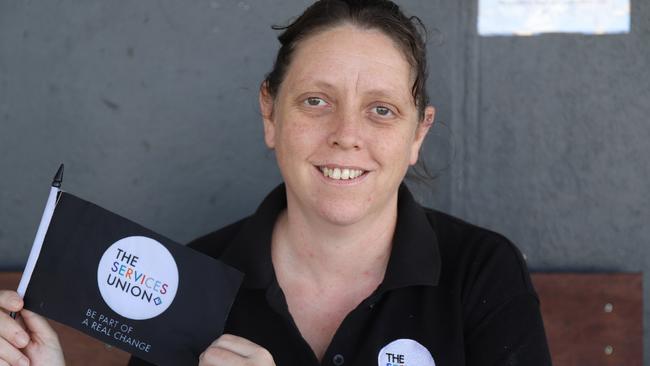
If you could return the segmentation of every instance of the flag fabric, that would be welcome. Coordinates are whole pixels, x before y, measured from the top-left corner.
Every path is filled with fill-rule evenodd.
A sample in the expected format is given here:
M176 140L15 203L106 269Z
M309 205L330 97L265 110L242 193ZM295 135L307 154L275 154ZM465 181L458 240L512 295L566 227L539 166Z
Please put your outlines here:
M25 308L72 327L104 342L158 365L180 365L197 364L199 355L222 334L227 316L243 277L240 272L215 259L179 244L120 216L66 192L61 192L24 296Z

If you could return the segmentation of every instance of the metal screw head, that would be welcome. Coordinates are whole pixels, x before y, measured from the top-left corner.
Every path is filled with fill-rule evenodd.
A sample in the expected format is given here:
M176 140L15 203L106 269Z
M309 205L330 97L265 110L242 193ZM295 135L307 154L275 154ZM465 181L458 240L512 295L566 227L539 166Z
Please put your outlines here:
M604 311L607 313L611 313L613 310L613 304L609 303L606 303L604 307Z
M612 355L614 350L614 349L611 345L607 345L604 350L604 353L607 355Z

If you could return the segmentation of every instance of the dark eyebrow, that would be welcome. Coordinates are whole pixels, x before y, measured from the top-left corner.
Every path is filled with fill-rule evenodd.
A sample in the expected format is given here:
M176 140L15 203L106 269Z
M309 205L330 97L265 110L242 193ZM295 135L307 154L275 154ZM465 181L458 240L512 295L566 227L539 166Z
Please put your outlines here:
M402 98L396 93L390 90L384 89L371 89L364 94L377 98L394 100L396 99L403 103L407 103L409 101ZM307 77L296 81L299 83L307 83L322 89L329 90L335 90L336 88L334 85L324 80L316 79Z
M298 84L307 83L315 86L321 88L331 90L335 89L334 85L326 81L306 77L308 78L298 79L297 82Z
M395 95L389 91L381 89L373 89L365 93L372 96L383 97L394 97Z
M373 89L365 93L368 95L378 98L384 98L392 100L396 99L403 103L408 101L405 100L395 93L390 91L391 90L379 89Z

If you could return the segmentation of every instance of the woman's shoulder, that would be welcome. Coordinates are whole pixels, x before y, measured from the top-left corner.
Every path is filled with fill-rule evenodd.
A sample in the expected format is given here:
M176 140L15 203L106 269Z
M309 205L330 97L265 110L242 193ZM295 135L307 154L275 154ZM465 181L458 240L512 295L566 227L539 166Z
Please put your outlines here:
M243 226L249 217L245 217L214 231L197 238L188 243L187 246L214 258L219 258L224 251L242 229Z
M441 260L441 269L440 283L444 292L452 302L459 304L463 321L463 334L467 359L467 364L498 363L502 361L518 359L522 364L551 365L545 337L543 324L539 308L539 301L532 284L525 259L515 244L503 235L496 232L467 222L456 217L433 210L425 209L427 217L436 234Z
M468 222L462 219L436 210L425 208L426 215L435 233L442 262L443 272L454 271L453 277L462 282L462 287L468 291L467 287L482 286L489 287L498 292L504 291L503 295L517 293L535 294L525 258L517 246L505 236L497 232Z
M503 245L514 246L510 240L503 235L495 231L489 229L469 222L463 219L444 212L429 208L423 207L425 213L430 224L436 233L438 238L446 240L461 241L470 244L480 242L486 242L495 244L500 243Z
M516 257L524 258L515 244L504 235L490 229L471 223L460 218L443 212L428 208L424 208L425 213L429 222L435 233L439 245L448 250L459 252L476 252L486 255L494 251L502 251L510 254Z

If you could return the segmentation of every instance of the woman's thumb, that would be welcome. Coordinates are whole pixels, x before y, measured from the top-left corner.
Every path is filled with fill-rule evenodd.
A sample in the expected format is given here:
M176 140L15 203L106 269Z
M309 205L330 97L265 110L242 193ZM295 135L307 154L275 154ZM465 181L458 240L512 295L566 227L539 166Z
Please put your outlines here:
M36 339L41 338L40 340L46 342L52 340L56 340L58 343L58 337L56 333L44 317L28 310L23 309L20 313L26 327L31 334L32 339Z

